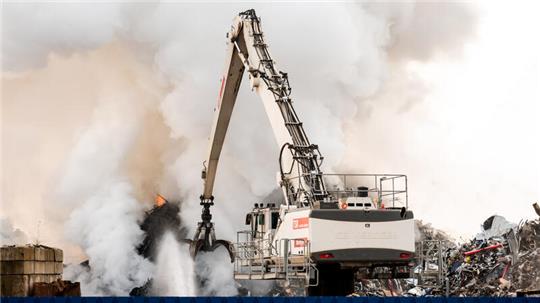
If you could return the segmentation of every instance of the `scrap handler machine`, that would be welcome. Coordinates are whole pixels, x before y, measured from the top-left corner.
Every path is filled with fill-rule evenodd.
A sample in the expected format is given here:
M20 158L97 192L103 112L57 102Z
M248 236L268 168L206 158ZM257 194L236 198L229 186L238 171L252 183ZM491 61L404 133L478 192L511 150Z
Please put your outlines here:
M236 280L277 280L289 285L298 285L310 295L344 295L353 293L355 277L377 278L408 277L414 252L414 223L412 210L408 210L407 177L403 175L377 174L323 174L321 167L323 158L316 144L311 143L293 106L291 91L287 74L278 69L270 54L261 29L261 23L254 10L249 10L239 14L234 20L231 30L227 33L227 51L225 72L222 78L215 115L210 137L210 147L202 174L204 188L201 197L202 215L194 237L190 242L190 250L193 257L200 251L212 251L222 245L228 250L235 269L234 274ZM214 202L213 189L221 151L244 71L248 74L251 88L261 99L277 142L280 147L278 183L283 193L283 202L278 205L271 203L257 203L245 218L250 230L238 232L235 243L223 240L216 240L210 209Z

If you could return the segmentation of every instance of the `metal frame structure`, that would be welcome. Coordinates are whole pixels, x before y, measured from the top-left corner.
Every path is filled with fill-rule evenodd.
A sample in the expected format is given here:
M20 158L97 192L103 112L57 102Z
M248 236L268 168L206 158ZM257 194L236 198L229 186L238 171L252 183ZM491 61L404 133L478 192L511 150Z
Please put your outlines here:
M240 280L284 280L289 281L293 279L298 279L303 280L305 287L318 285L318 271L310 257L310 247L309 242L304 239L283 239L279 242L273 243L268 240L257 236L254 234L265 235L262 233L254 232L250 230L237 232L237 240L234 246L235 257L234 270L235 279ZM291 249L291 242L295 243L301 240L304 248L301 254L293 253ZM265 250L270 250L270 253L266 254ZM277 252L282 252L282 256Z
M320 168L323 158L316 144L311 144L300 120L292 104L291 91L287 74L278 70L274 63L263 37L260 20L252 9L239 14L250 25L248 29L252 38L252 45L255 53L249 54L249 47L244 53L237 41L233 42L249 72L253 83L262 79L268 89L272 94L281 114L285 126L292 142L284 143L281 148L280 161L281 185L287 193L297 197L302 196L310 205L327 197L327 193ZM293 189L285 176L291 174L296 167L304 182L298 182L298 188ZM289 167L285 167L281 157L286 147L290 151L293 161ZM258 61L257 67L253 66L254 61ZM255 60L249 60L256 54Z
M418 280L418 285L426 287L436 287L440 289L446 287L446 277L448 269L445 260L445 253L452 243L447 240L425 240L418 242L416 250L417 260L419 264L418 271L413 274Z
M394 208L403 206L408 209L408 185L407 176L402 174L320 174L327 185L327 202L334 202L344 197L355 196L359 191L356 187L361 185L368 186L367 193L374 195L379 206L383 203L388 202L385 206ZM293 180L301 177L299 176L288 179ZM333 184L334 189L331 188Z

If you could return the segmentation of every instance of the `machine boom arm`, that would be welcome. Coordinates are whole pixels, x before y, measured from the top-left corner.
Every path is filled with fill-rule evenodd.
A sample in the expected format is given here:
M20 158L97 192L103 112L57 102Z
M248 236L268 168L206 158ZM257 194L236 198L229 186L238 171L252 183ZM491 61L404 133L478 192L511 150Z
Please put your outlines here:
M249 10L236 17L231 30L228 34L228 44L225 73L222 79L214 121L211 132L209 153L203 173L204 189L200 200L213 200L212 193L220 155L242 78L243 72L247 69L252 89L258 94L262 101L273 130L276 141L281 148L280 163L280 185L283 189L287 203L307 203L311 205L317 201L321 201L328 197L320 169L322 158L318 149L317 145L311 144L293 107L290 96L291 90L288 79L287 74L279 71L271 57L261 31L260 20L256 15L254 10Z

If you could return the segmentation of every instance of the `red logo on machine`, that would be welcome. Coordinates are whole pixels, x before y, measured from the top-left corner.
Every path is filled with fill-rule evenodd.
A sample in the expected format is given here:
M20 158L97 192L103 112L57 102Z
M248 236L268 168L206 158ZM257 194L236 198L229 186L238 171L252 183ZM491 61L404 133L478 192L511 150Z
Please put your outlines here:
M308 239L306 238L302 238L300 239L294 239L294 245L293 243L294 248L305 247L307 245Z
M299 218L293 219L293 229L300 229L307 228L309 225L309 218L307 217L302 217L304 218Z

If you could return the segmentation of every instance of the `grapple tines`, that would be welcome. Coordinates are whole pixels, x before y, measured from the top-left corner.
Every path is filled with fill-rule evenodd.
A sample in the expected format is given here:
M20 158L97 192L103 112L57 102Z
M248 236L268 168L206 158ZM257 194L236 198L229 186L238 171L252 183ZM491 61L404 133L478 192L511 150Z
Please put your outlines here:
M215 235L214 227L211 221L212 216L210 212L210 208L213 204L213 197L210 199L204 199L201 196L201 204L203 208L201 217L202 221L198 223L196 232L192 240L186 240L189 244L190 255L195 258L200 251L211 252L221 246L223 246L228 252L232 263L235 258L233 248L231 242L224 240L216 240Z

